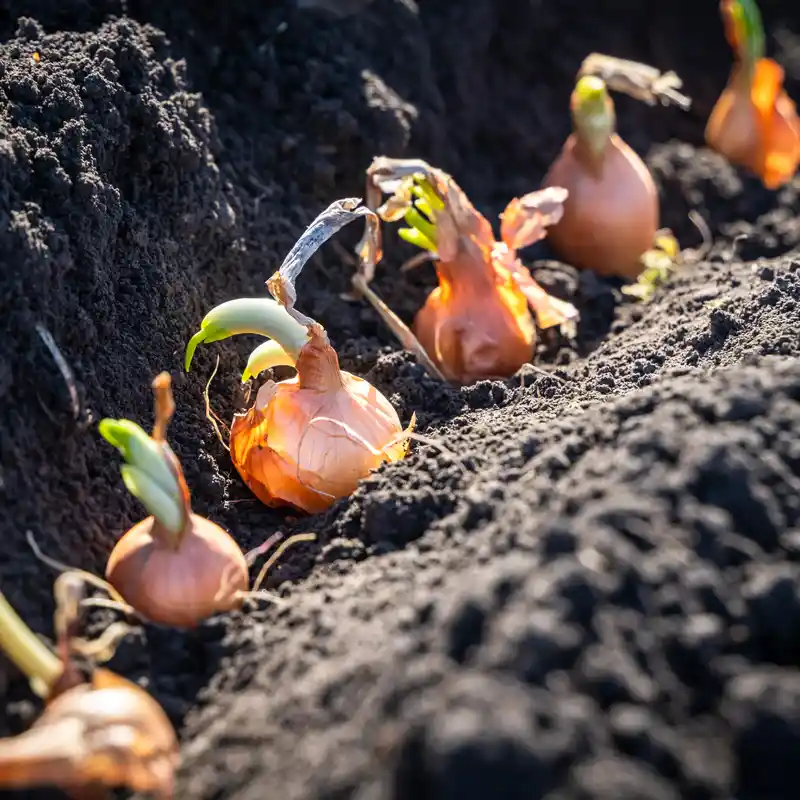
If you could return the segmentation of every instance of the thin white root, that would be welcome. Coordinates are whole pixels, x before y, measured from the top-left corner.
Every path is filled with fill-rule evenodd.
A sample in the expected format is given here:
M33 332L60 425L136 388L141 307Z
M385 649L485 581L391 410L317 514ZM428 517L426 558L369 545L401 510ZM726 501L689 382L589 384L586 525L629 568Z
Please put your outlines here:
M746 241L751 236L748 234L739 234L733 239L730 252L727 255L725 259L726 262L732 262L736 257L739 245L742 241Z
M128 616L138 616L138 612L131 606L123 602L119 602L115 600L100 598L86 598L80 601L80 608L100 608L118 611Z
M548 377L553 379L562 384L562 385L568 383L565 379L548 370L542 368L538 366L531 363L527 363L529 364L525 365L528 369L539 374L544 377Z
M38 545L32 532L28 529L25 536L36 558L60 573L68 573L78 577L95 588L105 592L121 606L127 606L123 598L111 584L87 571L72 567L45 555Z
M99 663L108 662L114 655L120 643L134 628L122 622L117 622L110 625L96 640L92 641L80 638L73 638L69 645L72 652Z
M112 658L120 641L132 628L125 622L116 622L107 627L96 641L90 641L75 635L75 630L80 620L82 610L87 607L97 607L115 610L127 615L138 616L134 609L126 604L104 598L84 598L86 584L97 586L95 581L87 579L87 575L94 578L90 573L67 569L58 576L54 584L54 594L56 605L54 619L58 649L65 664L69 661L71 654L77 654L104 663ZM114 587L102 586L103 591L108 591ZM53 565L52 559L44 562Z
M206 417L211 424L219 441L226 450L230 452L230 447L221 433L220 426L225 429L226 433L230 436L230 430L212 408L210 402L209 396L210 386L218 371L220 360L219 354L216 360L215 366L204 389L204 395Z
M253 585L252 591L248 595L258 594L268 572L285 551L290 547L297 543L315 541L317 537L314 533L294 534L284 541L283 541L262 567Z
M269 592L261 590L263 591L253 591L243 592L239 595L243 601L250 600L263 600L280 607L286 607L289 605L287 601Z

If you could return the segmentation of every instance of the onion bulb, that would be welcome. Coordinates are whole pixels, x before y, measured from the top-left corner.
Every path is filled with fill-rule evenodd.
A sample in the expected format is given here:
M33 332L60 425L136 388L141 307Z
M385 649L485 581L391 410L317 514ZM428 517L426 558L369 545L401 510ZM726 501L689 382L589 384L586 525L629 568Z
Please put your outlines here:
M794 175L800 162L800 122L795 105L783 88L784 70L775 61L764 57L764 35L760 14L753 0L722 0L720 5L728 40L738 56L727 85L717 102L708 121L705 133L707 143L731 162L744 167L759 177L766 188L775 189L787 183Z
M268 506L288 505L311 514L323 511L338 499L352 494L360 480L383 463L399 460L406 454L408 437L392 404L367 381L340 369L338 359L323 327L294 309L294 280L303 265L320 244L345 223L368 212L364 207L352 210L357 201L344 200L333 204L312 223L268 285L276 300L268 298L232 300L217 307L208 314L187 348L186 369L190 367L196 347L203 342L213 342L241 332L271 337L251 354L243 376L243 382L278 364L296 368L297 376L279 383L269 381L260 387L254 405L247 411L234 417L230 436L230 453L234 466L253 493Z
M69 659L68 641L59 645L64 656L61 660L32 633L0 593L0 647L47 700L45 710L29 730L17 736L0 739L0 786L4 789L29 789L47 786L58 787L74 794L90 789L127 787L137 792L148 792L166 800L173 796L174 773L178 763L178 745L174 730L161 707L141 688L105 669L95 670L89 683L62 680L64 676L78 674Z
M401 237L429 252L434 261L439 285L429 295L414 321L413 334L445 379L464 384L482 379L509 377L533 357L536 333L528 305L533 308L541 328L564 324L577 318L577 312L572 306L549 296L535 281L516 255L517 250L545 237L547 227L560 217L567 192L558 188L513 199L504 212L501 242L496 241L490 223L478 212L451 176L420 161L398 161L379 157L368 170L369 180L381 190L393 193L377 213L388 222L403 218L412 227L399 230Z
M152 515L132 527L119 541L110 555L106 570L106 579L130 606L152 621L177 627L192 627L213 614L238 608L246 597L249 579L247 563L241 550L227 532L209 520L193 513L181 467L165 439L166 427L174 411L169 373L161 373L153 383L156 400L156 421L152 436L148 436L138 425L127 420L103 420L100 424L100 433L122 452L127 462L122 468L123 479L129 491L141 500Z
M656 187L646 166L636 154L615 132L614 106L603 80L595 76L584 76L578 80L570 100L574 129L544 180L544 186L559 186L568 189L569 198L560 221L549 232L549 241L560 258L576 267L592 270L604 276L636 277L644 269L640 256L652 246L659 225L659 205Z

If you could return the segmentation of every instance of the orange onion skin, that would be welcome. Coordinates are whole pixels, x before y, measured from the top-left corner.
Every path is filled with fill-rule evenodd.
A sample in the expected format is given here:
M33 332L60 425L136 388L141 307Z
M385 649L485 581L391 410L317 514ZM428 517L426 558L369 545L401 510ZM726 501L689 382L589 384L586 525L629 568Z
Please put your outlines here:
M246 561L241 549L225 530L209 520L191 513L177 549L173 549L166 543L169 535L156 529L157 523L153 517L148 517L131 528L119 541L110 555L106 570L106 579L135 610L154 622L181 628L192 628L211 615L238 608L242 601L241 594L248 591L249 577Z
M413 333L447 379L466 385L482 379L509 377L533 357L536 335L526 298L514 283L508 270L493 262L476 264L474 259L462 250L456 260L448 262L439 261L435 264L440 285L431 292L414 320Z
M230 454L237 471L254 494L269 507L289 505L308 513L323 512L338 499L350 495L361 480L385 461L397 461L405 455L406 443L402 437L403 429L396 411L388 400L368 382L339 369L337 356L329 345L313 341L303 347L297 364L298 376L278 383L263 385L255 404L244 414L235 416L231 429Z
M748 83L740 65L735 66L730 79L713 109L706 127L705 136L708 145L726 157L731 163L744 167L760 178L766 189L776 189L788 182L795 174L800 163L800 124L795 105L783 89L783 70L776 62L765 58L755 64L752 87Z
M607 276L634 278L642 272L641 255L652 247L659 223L659 204L657 190L649 170L635 152L616 134L612 134L600 159L594 159L583 149L576 135L572 133L542 183L545 187L560 186L570 191L562 219L549 229L548 240L560 258L571 265Z

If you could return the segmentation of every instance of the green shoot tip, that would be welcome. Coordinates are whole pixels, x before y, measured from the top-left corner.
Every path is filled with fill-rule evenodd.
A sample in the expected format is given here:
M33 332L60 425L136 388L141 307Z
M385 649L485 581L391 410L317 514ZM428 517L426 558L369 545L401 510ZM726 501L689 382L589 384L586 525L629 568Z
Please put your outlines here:
M398 229L399 237L408 243L433 253L437 253L437 245L427 237L417 228L402 228Z
M601 101L604 101L607 96L607 91L605 82L600 77L588 75L580 78L575 87L574 94L575 100L581 105L589 103L595 104Z
M163 444L156 441L138 425L130 420L105 418L97 426L102 437L120 451L126 463L121 468L122 477L127 489L144 504L148 511L159 519L168 529L178 531L182 528L183 510L179 483L167 459Z
M187 345L184 363L185 372L189 372L194 355L198 346L205 341L208 332L204 329L202 329L193 335Z

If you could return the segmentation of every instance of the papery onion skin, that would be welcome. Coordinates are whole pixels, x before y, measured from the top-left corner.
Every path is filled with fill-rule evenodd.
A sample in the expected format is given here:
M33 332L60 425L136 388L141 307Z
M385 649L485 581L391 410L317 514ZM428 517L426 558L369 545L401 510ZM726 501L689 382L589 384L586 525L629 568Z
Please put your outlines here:
M262 387L256 404L244 414L235 416L231 429L230 452L233 463L246 484L262 502L269 506L290 505L309 514L324 511L338 499L350 495L356 488L359 481L386 461L397 461L405 455L407 447L399 417L390 402L367 381L340 370L335 352L329 345L315 339L302 349L297 363L298 377Z
M242 551L229 534L210 520L192 513L175 549L166 543L176 538L154 529L158 524L153 517L146 518L129 530L119 541L110 555L106 570L106 578L130 605L145 617L157 623L190 629L211 615L239 608L243 595L248 589L248 568Z
M106 670L96 670L91 683L78 685L51 699L44 712L29 730L13 738L0 740L0 787L29 789L35 786L57 786L76 795L89 787L127 787L137 792L151 792L162 798L173 797L174 771L178 762L178 745L174 730L161 707L141 688Z
M800 163L800 124L795 105L783 89L783 69L771 59L761 58L754 64L752 81L748 80L744 67L740 63L735 66L728 84L715 105L706 127L705 138L710 147L723 155L732 163L743 167L759 177L766 188L776 189L788 182L795 174Z
M533 357L536 335L526 298L512 280L508 270L493 263L480 263L462 250L459 258L450 262L436 261L439 286L431 292L415 319L413 330L420 343L447 379L464 384L483 379L506 377L513 374Z
M643 271L642 254L652 246L659 224L659 210L658 193L650 172L636 153L617 134L612 134L600 159L595 159L582 148L576 134L571 134L544 180L543 185L564 187L569 193L562 219L549 230L548 239L555 252L566 262L579 268L591 270L603 276L636 277Z

